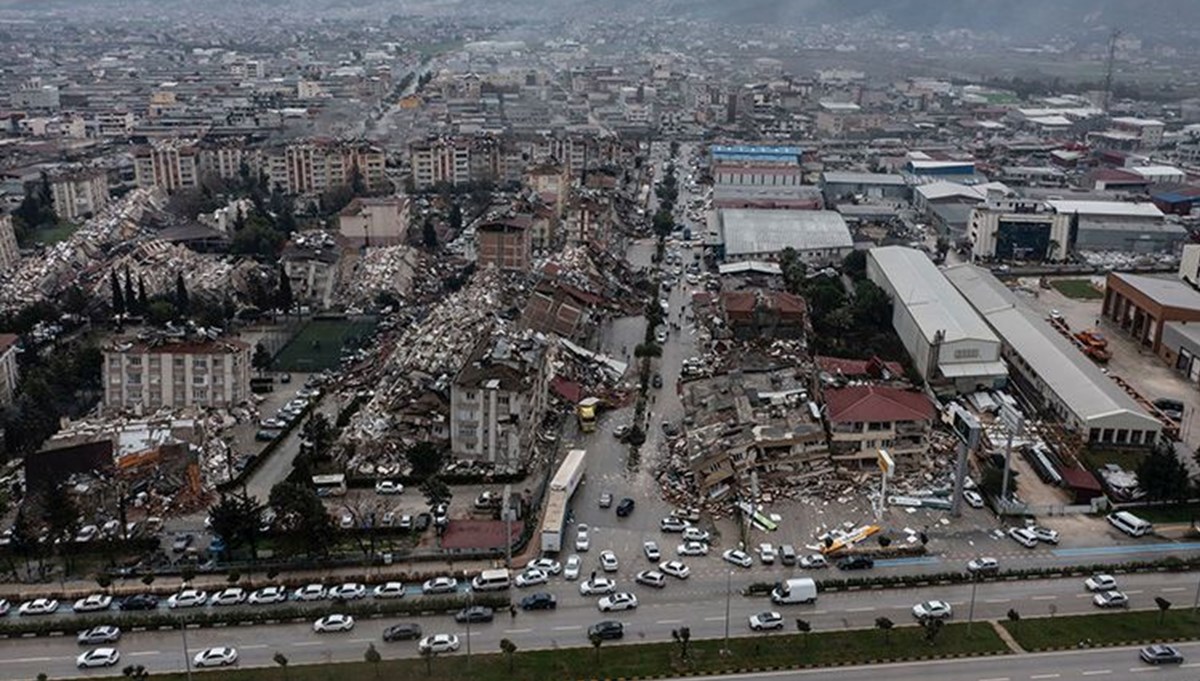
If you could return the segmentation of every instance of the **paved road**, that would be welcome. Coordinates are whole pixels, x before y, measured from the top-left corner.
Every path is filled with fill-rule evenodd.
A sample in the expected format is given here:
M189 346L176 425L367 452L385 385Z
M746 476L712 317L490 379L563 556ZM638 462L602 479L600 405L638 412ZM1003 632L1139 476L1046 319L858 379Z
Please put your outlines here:
M271 488L286 477L292 471L292 464L299 451L303 428L303 421L288 433L285 439L255 471L247 482L246 487L248 494L265 504L268 499ZM323 413L332 421L336 419L340 405L337 394L323 394L310 414ZM304 421L311 417L305 416Z
M495 622L471 626L472 650L495 652L501 638L510 638L523 650L586 645L586 628L600 619L613 618L627 622L627 642L670 641L670 631L686 622L695 638L719 638L725 634L725 593L692 581L671 581L662 591L633 584L627 576L618 577L618 588L634 592L643 603L634 611L603 615L595 607L596 598L579 596L576 584L557 579L545 587L513 591L514 599L540 588L558 594L558 611L499 616ZM188 630L189 650L218 645L237 646L244 666L271 666L274 652L282 652L295 663L361 660L367 643L379 643L382 629L398 620L418 620L426 633L456 633L465 640L467 630L444 615L419 618L385 618L361 621L351 633L316 635L307 623ZM919 589L825 594L813 605L777 607L786 617L810 620L815 630L870 628L877 617L885 616L900 624L911 621L910 608L919 600L942 599L954 606L956 620L966 620L972 592L969 584ZM1052 606L1059 615L1095 611L1079 579L980 584L975 595L975 619L1003 619L1011 607L1027 617L1048 615ZM43 671L55 679L71 674L79 647L69 638L0 640L0 681L32 678ZM155 673L183 668L183 639L179 631L128 632L118 646L126 661L144 665ZM1153 597L1161 595L1182 608L1190 606L1200 574L1153 574L1122 576L1119 583L1130 597L1134 608L1153 608ZM742 597L734 593L729 597L730 633L747 636L746 617L770 608L767 599ZM385 658L417 655L414 642L378 645ZM749 573L738 570L735 588ZM628 566L621 575L628 575L637 566Z

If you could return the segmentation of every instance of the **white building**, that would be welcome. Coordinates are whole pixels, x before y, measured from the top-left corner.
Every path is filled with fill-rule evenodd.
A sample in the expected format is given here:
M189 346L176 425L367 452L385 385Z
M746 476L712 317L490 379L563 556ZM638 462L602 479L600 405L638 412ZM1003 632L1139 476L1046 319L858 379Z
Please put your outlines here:
M207 340L161 339L147 342L134 339L115 339L103 352L104 405L107 410L151 411L163 407L173 408L192 407L232 407L249 399L251 350L247 343L234 339Z
M407 237L409 217L409 203L406 197L389 197L387 198L355 198L339 215L339 232L351 245L390 246L404 243Z
M1056 212L1066 215L1079 224L1072 245L1073 250L1094 251L1118 251L1132 253L1167 253L1175 251L1188 235L1187 229L1177 223L1167 222L1161 210L1151 202L1095 201L1083 200L1050 200L1046 203Z
M1009 372L1000 358L1000 341L968 303L950 284L925 253L918 250L895 246L870 249L867 260L867 276L891 297L893 305L893 326L922 377L931 382L948 381L960 392L972 392L979 386L993 387L1005 380Z
M1149 446L1155 442L1161 430L1161 423L1149 414L1095 364L1054 329L1005 285L985 269L969 265L957 265L944 270L945 276L953 286L987 322L1003 342L1003 355L1013 370L1013 378L1018 389L1041 408L1052 412L1090 444Z
M1003 260L1062 260L1067 257L1069 244L1070 216L1051 210L1044 202L1027 200L993 197L984 204L973 209L968 229L973 257Z
M714 212L715 228L708 231L717 233L720 243L719 251L725 261L775 259L786 247L794 248L801 261L813 265L824 265L839 262L853 250L853 242L844 218L835 211L750 209L721 209Z
M0 273L6 272L16 266L20 257L19 250L15 235L12 218L9 214L0 213Z
M50 181L55 212L60 218L73 222L80 222L99 212L108 205L110 197L107 174L103 169L92 169L56 176Z

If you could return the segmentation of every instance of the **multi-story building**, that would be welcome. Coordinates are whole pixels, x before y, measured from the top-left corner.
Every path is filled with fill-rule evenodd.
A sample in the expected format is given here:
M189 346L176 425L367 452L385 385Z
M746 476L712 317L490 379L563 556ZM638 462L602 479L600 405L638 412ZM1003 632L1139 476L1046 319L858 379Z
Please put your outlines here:
M857 385L843 388L825 390L826 416L829 425L830 445L834 460L860 467L874 466L879 449L885 449L892 455L898 466L909 467L928 451L931 425L936 411L933 404L923 393L886 386Z
M339 233L351 246L388 246L402 244L407 240L409 217L409 200L403 196L380 198L355 198L339 215Z
M410 173L416 189L428 189L443 183L454 185L465 184L471 181L470 172L471 149L470 141L466 139L440 137L411 142L409 147L410 163Z
M7 405L11 404L15 394L19 377L19 367L17 363L17 344L19 337L14 334L6 333L0 335L0 405Z
M157 338L146 341L139 339L116 339L103 350L104 405L110 411L130 410L147 411L160 408L207 407L232 407L250 398L251 348L247 343L234 339L187 339Z
M453 381L450 398L451 446L453 454L462 459L493 462L498 465L517 468L528 460L537 427L545 411L554 350L557 346L537 339L531 331L521 336L490 335L479 342Z
M1058 261L1066 259L1070 242L1071 215L1054 211L1042 201L1007 198L994 191L985 204L976 207L972 210L968 230L974 257L986 259L1035 261L1049 260Z
M73 222L82 221L97 213L108 205L110 199L107 172L102 169L89 169L83 171L68 173L51 178L50 182L55 211L60 218Z
M281 259L285 274L289 279L294 300L298 302L313 303L321 307L328 307L332 300L333 290L337 277L340 254L336 244L331 235L324 232L298 232L285 247Z
M493 267L503 270L529 272L532 252L531 241L531 233L532 219L528 216L515 216L486 222L476 227L476 239L477 265L482 268Z
M137 186L145 188L156 187L171 192L199 187L200 174L200 150L195 141L172 138L160 141L152 145L139 148L134 153L135 174Z
M268 152L266 160L266 170L272 187L278 186L287 194L317 194L340 187L353 185L354 172L358 173L364 187L368 190L378 190L386 185L384 152L380 148L369 145L345 144L323 141L310 141L288 145L280 149L273 149Z
M6 272L11 269L18 263L20 256L19 250L15 235L12 218L9 214L0 213L0 272Z

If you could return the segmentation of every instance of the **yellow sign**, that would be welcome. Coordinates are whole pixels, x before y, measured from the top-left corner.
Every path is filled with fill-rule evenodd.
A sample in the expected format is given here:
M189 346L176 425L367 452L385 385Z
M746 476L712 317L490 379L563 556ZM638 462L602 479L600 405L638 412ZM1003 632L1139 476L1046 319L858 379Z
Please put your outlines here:
M880 469L886 477L890 477L894 474L895 464L893 459L889 453L885 450L882 449L878 451L877 460Z

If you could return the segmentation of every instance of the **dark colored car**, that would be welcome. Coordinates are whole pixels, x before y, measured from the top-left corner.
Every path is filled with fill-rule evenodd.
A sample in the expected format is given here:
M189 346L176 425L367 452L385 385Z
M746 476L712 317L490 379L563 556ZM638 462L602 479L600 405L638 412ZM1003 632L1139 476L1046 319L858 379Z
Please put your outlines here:
M151 610L157 608L158 604L158 598L151 594L135 594L123 599L119 605L119 609L124 611L139 610Z
M414 522L414 531L419 532L423 532L427 530L432 523L432 516L428 513L423 512L417 515Z
M413 623L403 623L389 626L382 632L383 641L388 642L419 639L422 635L422 630L419 624Z
M459 623L482 623L494 621L494 612L492 608L484 606L476 605L461 609L455 616L455 621Z
M552 594L543 592L539 592L527 596L521 600L520 604L521 610L545 610L556 609L556 597Z
M627 517L633 512L635 504L634 500L631 498L623 498L617 506L616 513L618 517Z
M653 388L658 389L663 387L663 381L661 375L656 373L653 377L652 384Z
M624 626L622 622L609 620L600 622L588 628L588 637L596 636L602 639L610 640L614 640L623 638L624 632Z
M850 556L837 561L837 567L842 570L863 570L873 568L875 562L872 558L864 556Z
M674 437L680 433L679 429L668 421L662 421L662 430L665 435L669 437Z

